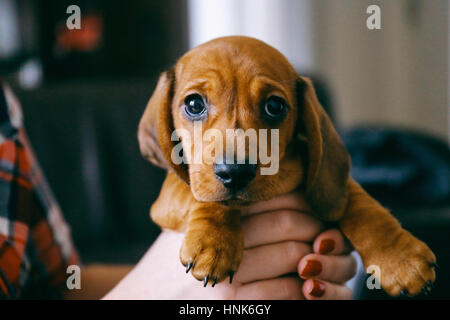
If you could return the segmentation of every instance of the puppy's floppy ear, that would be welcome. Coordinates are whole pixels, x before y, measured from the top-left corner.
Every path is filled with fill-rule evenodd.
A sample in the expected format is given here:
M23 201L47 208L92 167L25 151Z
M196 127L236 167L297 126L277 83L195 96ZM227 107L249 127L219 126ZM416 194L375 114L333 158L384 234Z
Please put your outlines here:
M350 160L347 152L343 144L326 113L319 102L313 85L310 79L303 77L299 77L297 81L297 92L299 107L299 128L306 137L308 147L307 168L305 191L307 200L313 211L317 216L325 220L332 221L339 220L345 210L347 203L347 183L350 165Z
M178 165L173 163L171 159L171 155L174 144L171 140L171 136L174 129L172 114L172 100L175 78L173 70L169 70L161 74L156 87L149 101L139 124L138 131L138 138L141 154L152 163L167 170L174 170L177 175L186 182L189 183L189 179L186 164L182 164Z

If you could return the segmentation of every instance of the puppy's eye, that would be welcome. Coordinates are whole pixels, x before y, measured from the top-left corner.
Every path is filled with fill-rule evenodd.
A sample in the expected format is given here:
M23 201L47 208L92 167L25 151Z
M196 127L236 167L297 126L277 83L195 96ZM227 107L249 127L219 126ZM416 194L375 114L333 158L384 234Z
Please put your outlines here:
M264 107L264 109L265 115L269 117L274 119L282 117L284 115L286 107L285 101L281 98L277 96L270 96L266 101Z
M201 95L197 94L192 94L188 96L187 96L184 101L185 105L185 109L187 114L192 117L197 117L201 115L205 112L206 108L205 103Z

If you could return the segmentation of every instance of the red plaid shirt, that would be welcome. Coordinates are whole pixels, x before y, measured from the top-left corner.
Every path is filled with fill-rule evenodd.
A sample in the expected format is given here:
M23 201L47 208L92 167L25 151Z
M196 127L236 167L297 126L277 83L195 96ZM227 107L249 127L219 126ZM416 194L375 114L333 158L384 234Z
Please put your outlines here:
M22 123L22 116L19 103L11 91L0 80L0 298L18 298L30 296L43 298L48 296L57 297L49 292L56 292L65 285L67 276L66 271L68 265L78 264L78 257L71 240L70 230L63 218L59 207L54 199L35 158L26 137Z

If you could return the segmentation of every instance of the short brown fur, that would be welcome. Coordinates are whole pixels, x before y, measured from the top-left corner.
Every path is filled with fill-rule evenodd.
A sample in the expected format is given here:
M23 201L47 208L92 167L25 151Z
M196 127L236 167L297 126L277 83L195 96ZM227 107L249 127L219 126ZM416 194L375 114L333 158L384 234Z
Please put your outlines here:
M378 265L381 270L381 285L390 295L398 295L403 289L416 296L429 281L435 281L435 256L425 244L403 229L393 216L348 176L350 161L346 150L317 98L312 82L307 78L299 77L285 57L275 49L256 39L235 36L216 39L195 48L184 55L173 69L162 74L139 125L138 136L142 154L153 163L169 171L159 197L151 209L151 217L159 226L186 233L180 253L181 262L186 266L190 264L193 277L221 281L238 269L243 249L243 238L240 227L240 210L243 206L296 190L304 194L315 215L322 220L338 222L343 232L360 254L365 266ZM259 175L233 200L225 188L215 177L211 165L204 164L176 165L171 161L171 152L175 144L171 140L172 130L182 128L193 133L193 123L182 115L181 108L185 97L193 92L206 96L212 109L203 125L203 130L214 128L223 132L227 129L271 129L258 115L261 102L271 94L281 96L290 108L285 118L277 127L279 131L280 170L276 175ZM183 150L194 151L192 142L183 141Z

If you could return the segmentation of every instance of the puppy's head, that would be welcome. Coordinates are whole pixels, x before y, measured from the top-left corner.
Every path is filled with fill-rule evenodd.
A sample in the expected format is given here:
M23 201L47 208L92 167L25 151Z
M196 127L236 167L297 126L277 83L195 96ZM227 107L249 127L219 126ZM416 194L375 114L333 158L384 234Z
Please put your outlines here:
M208 42L191 50L182 57L173 69L163 73L149 102L139 125L138 136L142 154L153 163L169 170L175 171L181 179L188 183L195 198L200 201L217 201L232 205L236 205L263 200L289 192L302 185L313 210L325 218L330 218L345 205L349 162L347 154L330 121L318 101L311 80L297 75L294 69L280 52L259 40L245 37L225 37Z

